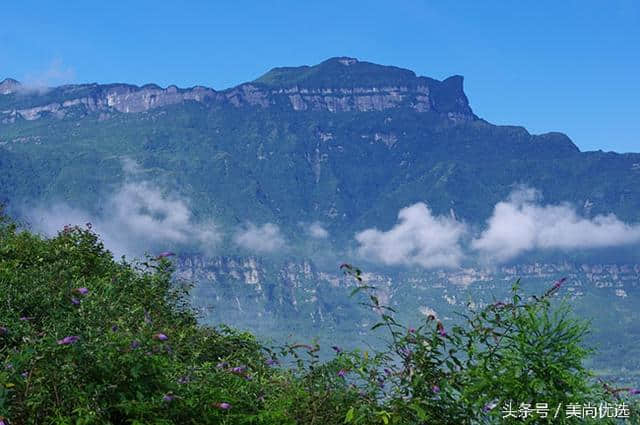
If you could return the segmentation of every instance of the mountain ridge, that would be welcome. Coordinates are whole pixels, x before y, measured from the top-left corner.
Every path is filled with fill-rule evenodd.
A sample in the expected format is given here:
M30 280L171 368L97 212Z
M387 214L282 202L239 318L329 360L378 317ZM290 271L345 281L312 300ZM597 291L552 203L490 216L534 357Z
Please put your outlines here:
M173 84L165 88L152 83L139 86L124 83L67 85L45 89L41 88L29 88L12 79L5 79L0 85L0 92L5 98L0 98L0 122L10 123L18 119L35 120L47 114L63 119L69 112L89 113L98 111L107 114L111 112L134 113L188 101L194 101L209 105L230 105L234 107L279 107L290 108L296 111L360 112L375 111L406 107L421 112L433 112L446 115L452 121L471 121L479 119L473 113L463 89L463 76L453 76L441 81L426 77L417 77L413 71L400 68L359 61L353 58L329 58L318 65L296 67L274 68L259 78L221 91L199 85L188 88L179 88ZM77 111L68 111L72 107Z

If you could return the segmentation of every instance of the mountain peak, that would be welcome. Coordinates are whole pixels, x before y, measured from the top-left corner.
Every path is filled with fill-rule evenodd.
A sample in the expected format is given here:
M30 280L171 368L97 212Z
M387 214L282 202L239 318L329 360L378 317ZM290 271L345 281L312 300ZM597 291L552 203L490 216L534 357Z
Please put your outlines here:
M20 82L12 78L7 78L0 82L0 94L9 94L15 92L17 88L21 86Z
M359 60L355 58L342 56L330 58L314 66L282 67L274 68L253 82L263 84L271 87L286 88L295 86L307 88L365 87L388 86L415 86L418 82L415 73L409 70L392 66L382 65Z

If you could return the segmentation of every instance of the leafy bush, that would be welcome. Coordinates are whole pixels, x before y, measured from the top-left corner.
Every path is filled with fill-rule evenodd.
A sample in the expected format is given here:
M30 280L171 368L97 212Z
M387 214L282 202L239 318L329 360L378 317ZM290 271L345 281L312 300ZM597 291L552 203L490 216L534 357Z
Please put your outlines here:
M634 389L618 389L596 384L581 363L590 352L580 345L588 326L571 316L568 305L553 306L551 300L560 288L560 281L541 297L523 301L515 284L512 299L463 314L463 323L448 329L433 316L416 328L406 328L393 319L393 309L379 304L375 289L363 284L360 269L345 264L341 268L361 283L355 291L369 293L365 306L379 313L380 321L374 328L387 328L390 337L388 350L378 352L358 350L347 352L333 346L336 356L324 363L319 360L317 344L296 344L279 347L264 347L254 336L224 327L199 326L186 298L189 287L173 280L169 252L141 263L115 262L90 228L68 227L49 240L19 229L5 220L0 225L0 424L413 424L455 424L502 423L503 404L545 402L551 407L573 403L628 403L635 422L637 407L629 400ZM532 416L516 423L573 423L562 418L546 420ZM615 423L605 417L597 423Z

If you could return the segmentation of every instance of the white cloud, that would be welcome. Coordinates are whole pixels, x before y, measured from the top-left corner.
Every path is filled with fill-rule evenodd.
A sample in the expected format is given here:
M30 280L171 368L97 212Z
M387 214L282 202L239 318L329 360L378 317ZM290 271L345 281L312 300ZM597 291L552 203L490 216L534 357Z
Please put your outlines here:
M321 223L316 221L310 224L307 230L310 236L317 239L323 239L327 238L329 234L327 230L323 227Z
M356 234L355 238L360 244L358 251L361 256L388 265L415 265L427 268L454 267L458 266L463 258L463 253L460 244L460 240L466 232L466 226L453 218L446 216L434 217L425 203L417 203L411 206L401 209L398 214L398 223L388 231L381 231L377 229L368 229Z
M24 81L21 82L19 93L30 94L28 93L36 92L41 94L45 93L54 87L66 84L69 84L75 80L75 71L72 67L66 66L60 58L56 58L50 62L46 69L39 72L28 74L24 77Z
M187 200L175 196L166 195L160 189L149 182L126 182L106 200L105 214L100 217L91 216L88 212L71 207L65 203L59 203L47 208L38 208L25 214L31 222L34 230L53 236L66 225L83 225L87 222L91 222L95 231L100 235L107 249L113 252L116 257L123 255L132 256L140 256L145 250L166 245L196 245L205 252L210 253L222 238L213 222L194 222Z
M285 241L278 226L272 223L267 223L259 227L252 223L247 223L244 228L237 232L233 239L236 244L244 248L254 251L264 253L274 252L285 247Z
M540 194L532 189L520 189L511 194L509 199L496 204L492 215L487 222L487 226L480 236L472 241L471 247L487 259L499 262L507 261L526 251L538 249L562 249L566 250L611 247L636 243L640 242L640 226L626 224L613 215L600 215L591 219L580 216L573 207L567 204L539 206Z

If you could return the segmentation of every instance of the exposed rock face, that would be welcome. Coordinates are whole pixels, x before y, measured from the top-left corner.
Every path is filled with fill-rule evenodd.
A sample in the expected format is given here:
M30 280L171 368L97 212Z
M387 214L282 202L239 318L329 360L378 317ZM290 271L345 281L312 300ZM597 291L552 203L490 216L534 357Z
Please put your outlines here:
M22 86L16 80L7 79L0 83L0 96L12 96L0 100L0 110L0 122L11 123L17 118L32 120L48 115L64 119L70 112L85 114L97 112L106 117L112 112L137 113L160 107L191 101L212 105L267 108L277 105L297 111L358 112L381 111L396 108L409 108L416 111L441 113L453 121L476 120L462 88L463 79L459 76L453 76L441 82L425 77L417 77L411 71L360 62L352 58L334 58L314 67L286 68L286 79L279 78L276 85L268 75L281 73L280 69L275 69L253 83L246 83L221 92L201 86L185 89L170 86L165 89L152 84L140 87L126 84L100 85L96 84L68 85L41 91L27 91L20 93ZM304 76L313 69L317 81ZM375 81L370 81L370 75L375 75ZM326 81L332 81L332 86L328 87Z

